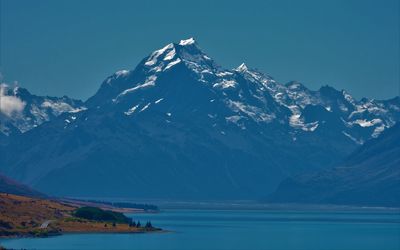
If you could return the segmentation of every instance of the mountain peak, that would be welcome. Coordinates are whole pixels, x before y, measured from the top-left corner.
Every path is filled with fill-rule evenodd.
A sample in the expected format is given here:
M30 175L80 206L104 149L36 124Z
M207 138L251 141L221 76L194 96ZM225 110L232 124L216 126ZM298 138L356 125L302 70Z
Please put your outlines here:
M201 50L197 45L196 41L192 38L184 40L180 40L179 44L173 43L168 44L162 48L155 51L148 57L145 63L146 66L155 66L159 63L164 61L173 61L173 59L177 59L174 61L178 62L178 59L182 60L185 59L190 61L199 56L206 59L208 58Z
M144 61L144 65L147 71L152 74L168 70L176 65L183 63L189 68L197 72L200 72L206 69L211 70L217 67L214 63L214 61L209 57L198 47L197 42L192 38L188 38L190 39L182 40L178 43L172 43L168 44L162 48L155 51L150 54Z
M242 63L242 64L238 66L235 70L236 71L240 72L244 72L248 70L248 68L246 64L244 63Z
M344 96L344 95L343 91L340 91L331 86L327 85L323 85L325 86L320 87L319 91L322 95L331 96Z
M183 46L195 44L196 42L192 36L191 38L184 40L180 40L179 45Z

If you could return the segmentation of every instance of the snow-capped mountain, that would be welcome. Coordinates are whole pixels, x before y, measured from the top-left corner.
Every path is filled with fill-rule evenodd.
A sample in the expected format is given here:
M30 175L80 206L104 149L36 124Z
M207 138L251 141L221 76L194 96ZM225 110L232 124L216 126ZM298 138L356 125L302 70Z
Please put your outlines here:
M26 89L16 86L13 87L3 83L4 84L0 84L0 133L4 136L8 136L26 132L38 126L46 121L50 121L61 114L66 112L71 113L78 112L85 109L82 101L72 99L65 96L60 98L47 96L45 97L33 95Z
M87 109L73 114L66 112L55 119L24 134L5 149L14 153L0 156L0 168L15 179L31 185L40 190L51 190L54 194L92 196L121 196L155 198L194 199L250 199L262 197L268 190L272 191L283 178L303 172L332 166L366 140L377 136L386 128L395 124L400 119L400 97L385 101L364 99L356 100L348 93L326 86L314 91L297 82L283 84L276 82L273 78L243 64L235 69L224 69L202 51L192 38L169 44L147 56L132 70L121 70L105 79L97 93L85 102ZM42 157L37 159L39 153Z
M100 106L108 103L114 106L118 106L124 104L130 107L124 111L128 115L133 115L141 110L153 107L168 97L175 88L182 88L190 86L181 86L177 83L162 84L163 76L170 71L187 70L185 73L196 79L209 93L200 101L204 102L218 100L225 106L230 116L222 117L225 121L246 129L245 122L286 124L290 126L294 134L305 131L310 132L315 130L330 118L332 123L337 122L343 134L358 144L362 144L366 139L378 136L384 129L393 126L400 118L400 97L385 101L373 100L365 98L359 101L354 99L350 94L343 90L338 91L328 86L321 87L318 91L309 90L299 82L291 82L285 85L278 83L271 77L253 69L249 69L245 64L241 64L238 68L231 70L221 68L197 46L196 42L192 39L183 40L178 44L170 44L154 52L142 61L134 71L120 70L105 80L97 94L88 100L88 106ZM209 118L219 116L210 110ZM153 92L157 92L158 96L147 95ZM147 92L145 96L141 96L143 92ZM137 100L136 96L140 96L140 100ZM191 93L183 93L187 95Z

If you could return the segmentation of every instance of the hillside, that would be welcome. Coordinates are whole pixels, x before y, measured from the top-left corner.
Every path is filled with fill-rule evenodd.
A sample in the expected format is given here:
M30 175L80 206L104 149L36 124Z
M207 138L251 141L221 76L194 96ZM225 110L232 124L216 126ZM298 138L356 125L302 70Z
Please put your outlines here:
M276 191L267 199L271 202L288 203L314 203L339 204L381 206L389 206L400 207L400 124L398 124L383 133L379 138L371 140L351 154L344 162L337 167L331 170L324 171L309 175L302 175L287 179L281 183Z
M0 174L0 193L5 193L19 195L34 197L45 197L46 195L34 190L27 186L21 184L5 176Z
M137 227L130 224L132 221L121 213L109 211L105 211L99 208L91 208L90 210L82 208L73 203L66 203L53 200L34 198L16 195L0 193L0 237L29 236L41 236L56 235L68 232L84 232L88 233L92 232L115 233L121 232L130 233L157 231L160 229L149 227ZM96 212L97 218L87 216L92 210ZM86 211L85 215L80 211Z

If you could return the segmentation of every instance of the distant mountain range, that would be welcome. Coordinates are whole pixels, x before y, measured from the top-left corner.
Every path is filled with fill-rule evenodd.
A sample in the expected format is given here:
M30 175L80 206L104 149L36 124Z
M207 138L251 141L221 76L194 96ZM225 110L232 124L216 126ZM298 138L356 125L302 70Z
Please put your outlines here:
M32 129L38 126L44 122L49 121L53 119L61 114L66 112L73 113L81 111L84 109L83 102L79 100L72 99L66 96L60 97L39 96L31 94L28 90L17 86L9 86L5 84L1 84L0 87L0 137L5 138L5 136L14 136Z
M268 201L286 203L311 203L361 205L378 206L389 206L400 207L400 124L397 124L386 131L376 139L372 139L359 148L348 157L339 166L332 169L310 174L302 175L287 179L281 183L276 191L268 199Z
M365 98L356 101L349 93L325 86L316 91L310 90L297 81L284 84L276 82L273 78L243 64L232 70L224 69L201 50L192 38L169 44L145 57L133 70L121 70L105 79L96 94L83 103L76 101L67 112L49 117L49 121L29 130L13 125L23 133L4 145L0 152L0 170L16 179L53 195L86 196L122 196L138 198L198 199L257 199L274 190L282 179L306 172L329 168L341 161L348 154L369 139L378 137L385 129L393 126L400 118L400 97L381 101Z

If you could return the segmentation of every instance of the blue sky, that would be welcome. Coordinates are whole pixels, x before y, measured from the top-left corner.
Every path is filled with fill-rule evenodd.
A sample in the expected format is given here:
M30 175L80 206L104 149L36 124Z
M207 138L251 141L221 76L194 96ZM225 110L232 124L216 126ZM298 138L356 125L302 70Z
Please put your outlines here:
M202 49L219 64L226 68L234 68L244 62L250 67L256 68L283 83L293 80L301 81L312 90L327 84L339 89L346 89L357 98L366 97L381 99L391 98L399 94L400 57L399 40L399 24L400 6L398 0L326 0L236 1L129 1L71 0L67 1L37 0L1 0L1 40L0 69L6 82L17 81L35 94L60 96L65 94L72 97L86 99L93 94L107 76L120 69L133 69L143 57L166 44L194 36Z

